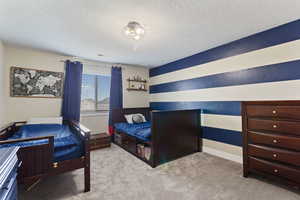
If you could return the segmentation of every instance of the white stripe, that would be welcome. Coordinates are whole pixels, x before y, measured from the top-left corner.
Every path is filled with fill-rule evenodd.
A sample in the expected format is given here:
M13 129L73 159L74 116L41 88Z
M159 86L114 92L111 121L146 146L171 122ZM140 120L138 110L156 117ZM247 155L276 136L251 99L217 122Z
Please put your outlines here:
M222 151L217 150L212 148L203 146L203 152L207 153L211 155L212 155L228 160L236 162L242 164L243 162L242 156L239 156L232 154Z
M155 93L150 95L150 102L185 101L240 101L273 100L300 100L300 80L293 80L291 81L286 81L265 83L242 85L234 86L203 89L181 91L161 93Z
M217 128L230 130L237 131L242 131L242 121L241 116L220 115L213 114L201 114L201 125L203 126Z
M170 82L195 78L221 73L241 70L261 66L273 64L286 62L294 60L300 59L300 39L295 41L289 42L282 44L250 52L243 54L222 59L204 64L195 66L188 68L164 74L160 75L150 78L150 85L160 84Z
M203 139L203 152L216 156L233 161L240 163L242 163L242 147L232 145L219 142L205 139Z

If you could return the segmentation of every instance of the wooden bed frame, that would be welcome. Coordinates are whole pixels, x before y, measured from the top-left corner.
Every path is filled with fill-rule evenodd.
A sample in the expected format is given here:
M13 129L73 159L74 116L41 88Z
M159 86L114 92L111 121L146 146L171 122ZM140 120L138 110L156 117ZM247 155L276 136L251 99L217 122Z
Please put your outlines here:
M73 133L78 135L82 139L84 143L84 155L79 158L57 162L53 162L54 152L54 136L48 136L28 138L23 139L7 140L0 141L0 145L5 144L20 142L39 140L44 139L48 140L48 144L36 145L27 147L23 147L18 151L18 156L22 164L20 168L18 180L24 184L26 190L30 190L35 185L42 179L48 176L51 176L75 170L82 168L84 168L84 181L85 185L84 192L90 191L90 153L89 146L90 134L90 130L85 127L79 123L72 121L64 121L64 123L69 125ZM20 126L24 125L27 122L23 121L24 122L15 122L0 130L0 139L6 138L14 134L18 130Z
M179 158L193 153L202 151L202 136L200 122L200 110L185 110L163 111L153 111L149 108L128 108L124 109L112 109L112 118L113 124L122 122L126 122L124 115L127 114L140 113L144 115L147 121L151 121L151 142L144 142L135 137L130 136L125 133L115 131L115 133L129 138L133 144L143 143L151 147L151 159L149 160L142 158L137 154L137 151L124 145L113 142L137 157L150 165L150 166L155 167L159 165Z

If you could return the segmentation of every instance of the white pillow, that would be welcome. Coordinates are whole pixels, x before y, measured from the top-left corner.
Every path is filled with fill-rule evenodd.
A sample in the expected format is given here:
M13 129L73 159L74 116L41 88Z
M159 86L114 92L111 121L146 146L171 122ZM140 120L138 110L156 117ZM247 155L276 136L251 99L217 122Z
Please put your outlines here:
M131 124L136 123L146 122L146 120L143 114L139 113L135 113L137 114L124 115L126 119L127 123Z
M42 117L38 118L30 118L27 122L27 124L62 124L62 117Z

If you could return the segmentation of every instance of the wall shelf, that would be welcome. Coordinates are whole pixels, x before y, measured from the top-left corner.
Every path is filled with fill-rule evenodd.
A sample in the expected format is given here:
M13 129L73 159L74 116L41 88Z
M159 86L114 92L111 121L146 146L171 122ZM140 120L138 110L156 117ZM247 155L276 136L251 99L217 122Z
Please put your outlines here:
M131 88L127 88L128 91L142 91L147 92L147 89L141 89Z
M148 88L147 85L147 80L145 79L143 79L139 77L135 78L131 78L125 79L129 82L128 83L127 91L140 91L145 92L149 91L146 89Z
M139 80L131 79L127 79L127 81L132 82L138 82L143 83L147 83L147 80Z

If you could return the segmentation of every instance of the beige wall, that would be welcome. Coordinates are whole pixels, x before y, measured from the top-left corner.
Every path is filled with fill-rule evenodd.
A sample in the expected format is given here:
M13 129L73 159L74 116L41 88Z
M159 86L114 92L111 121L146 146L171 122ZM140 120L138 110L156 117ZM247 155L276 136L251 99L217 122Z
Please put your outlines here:
M81 123L87 127L91 130L92 134L106 132L108 131L108 113L103 113L99 114L93 114L81 115Z
M127 91L128 83L126 79L130 78L133 76L137 76L137 75L147 80L149 80L149 76L148 69L142 67L138 67L126 65L122 65L123 87L123 105L125 108L136 107L148 107L149 105L149 93L147 92ZM91 129L92 133L106 132L108 129L108 114L100 113L102 114L90 114L82 115L81 118L81 123Z
M123 79L123 106L124 108L141 107L149 107L149 92L133 91L127 91L128 83L126 79L130 78L137 75L145 79L149 82L149 71L147 68L130 66L126 65L122 66L124 70L122 71Z
M37 50L13 45L5 45L4 81L5 81L4 87L5 99L7 104L6 106L9 111L5 122L17 121L22 120L26 120L32 117L44 117L59 116L61 108L61 99L39 98L13 98L9 96L9 74L11 66L15 66L29 68L62 72L64 71L64 63L58 61L66 59L66 57L55 53ZM148 69L141 67L137 67L125 65L122 65L123 69L123 103L124 107L140 107L149 106L148 93L140 92L129 92L126 90L127 84L126 80L129 76L138 75L149 80ZM108 116L104 114L100 115L96 115L82 116L82 122L94 132L101 132L107 130L107 124ZM100 67L110 66L111 64L96 62L91 62L88 64L93 64ZM1 55L0 56L0 66L1 64ZM1 47L0 52L1 53Z
M3 77L4 71L4 47L2 42L0 39L0 127L2 127L6 121L5 118L6 114L6 110L4 94L4 75Z
M58 60L64 59L64 56L57 54L49 52L39 51L27 48L17 47L18 46L5 45L5 84L4 86L5 96L7 100L7 108L9 112L7 114L7 121L9 122L23 120L27 120L32 117L46 117L59 116L61 108L61 99L53 98L30 98L10 97L9 87L10 87L9 81L10 67L13 66L46 70L61 72L65 71L64 70L64 64Z

